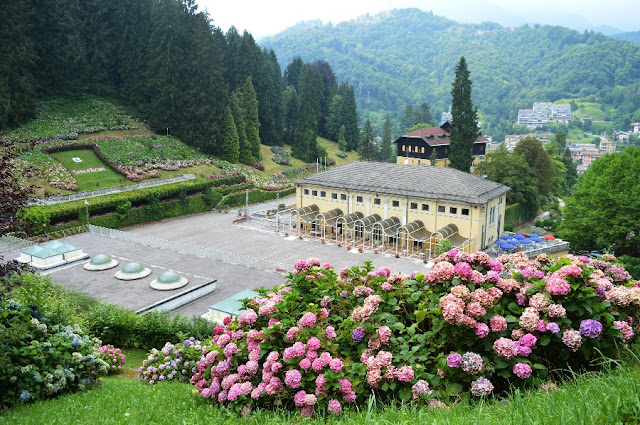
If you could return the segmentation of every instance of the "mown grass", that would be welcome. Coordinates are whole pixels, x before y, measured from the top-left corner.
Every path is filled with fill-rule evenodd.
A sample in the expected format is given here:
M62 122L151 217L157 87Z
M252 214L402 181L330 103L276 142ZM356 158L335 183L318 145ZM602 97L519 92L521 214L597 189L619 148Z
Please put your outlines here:
M98 158L92 150L88 149L74 149L76 150L62 151L49 154L63 164L62 165L70 171L76 180L80 191L85 191L99 189L113 186L128 185L133 184L134 182L117 173ZM104 171L97 171L79 174L74 174L72 170L80 170L103 167ZM75 162L72 158L79 158L83 162Z
M323 412L316 412L316 419L301 419L298 412L281 409L273 411L264 410L253 412L248 418L241 418L226 409L209 405L202 399L194 399L191 394L192 386L178 383L165 383L154 386L144 385L137 381L119 376L106 378L100 388L55 399L16 407L0 413L0 424L134 424L173 424L228 423L268 425L296 423L319 424L325 423L344 424L568 424L638 423L640 419L640 367L636 364L625 364L598 374L592 373L578 375L554 392L546 393L535 391L524 393L516 392L506 399L471 403L463 401L452 406L450 411L437 409L432 411L423 405L383 405L371 397L367 406L361 409L346 409L341 417L332 417Z

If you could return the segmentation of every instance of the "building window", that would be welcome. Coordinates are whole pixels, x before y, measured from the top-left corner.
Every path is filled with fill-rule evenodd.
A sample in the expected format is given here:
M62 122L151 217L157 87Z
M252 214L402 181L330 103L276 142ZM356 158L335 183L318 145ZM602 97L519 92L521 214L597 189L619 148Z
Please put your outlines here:
M317 190L313 190L312 192L312 196L316 196L318 195L318 191Z
M418 206L418 204L413 202L411 202L410 207L413 210L417 210Z
M304 195L309 195L309 189L304 189Z
M446 207L441 205L442 206L438 206L438 212L441 213L445 213L446 211Z
M449 212L451 214L457 214L457 207L450 207Z
M493 224L495 220L495 206L493 207L491 207L490 211L489 224Z
M381 205L381 199L379 198L374 198L374 205Z
M499 200L499 204L502 204L503 202L503 197L500 197Z
M428 204L424 204L424 202L421 206L422 211L429 211L429 206Z
M402 145L402 149L400 150L405 151L406 148L405 145Z
M326 197L326 191L321 191L320 194L321 197L324 198Z
M464 216L469 216L470 212L471 211L467 208L462 208L461 213Z
M333 193L332 192L331 197L333 200L337 200L338 199L338 195L337 193Z
M400 203L398 202L400 201L394 200L392 202L392 207L396 207L395 208L399 207Z
M363 196L356 196L356 202L359 203L363 203Z
M347 199L347 195L345 194L340 194L340 198L342 201L346 201Z
M425 153L425 149L423 146L421 149L421 153L424 154Z

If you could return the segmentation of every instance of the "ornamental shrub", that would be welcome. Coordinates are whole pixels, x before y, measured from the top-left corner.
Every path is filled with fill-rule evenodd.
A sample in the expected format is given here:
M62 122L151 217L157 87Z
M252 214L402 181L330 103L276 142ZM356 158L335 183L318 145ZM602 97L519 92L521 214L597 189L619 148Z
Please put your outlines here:
M100 358L107 363L109 369L109 373L115 373L119 372L123 369L126 362L126 356L121 352L120 348L116 348L112 345L104 345L99 348L100 354Z
M617 357L618 348L633 341L640 303L640 289L611 255L598 262L585 257L549 258L544 254L530 261L522 253L492 260L484 253L467 254L453 249L438 257L431 271L409 275L393 274L385 267L374 271L370 263L336 273L329 264L322 265L318 259L298 260L285 285L260 291L261 295L245 302L246 311L235 320L215 327L211 343L190 382L196 385L194 394L244 413L254 408L280 406L299 410L303 416L311 416L316 410L339 414L345 404L363 407L373 392L378 400L426 401L432 407L442 407L464 393L476 397L508 392L511 387L548 386L551 371L591 368L600 356Z
M100 357L99 347L101 342L94 338L90 338L77 326L62 326L48 321L42 317L35 307L29 307L11 300L0 302L0 390L0 406L9 406L19 403L55 397L67 393L85 389L101 383L101 376L108 374L108 366Z
M202 346L201 342L193 337L192 337L180 343L174 344L167 342L161 350L153 348L150 352L148 358L144 360L142 365L138 370L138 376L140 381L152 385L159 382L170 381L189 382L192 376L197 372L198 362L204 359L203 350L207 350L207 346Z

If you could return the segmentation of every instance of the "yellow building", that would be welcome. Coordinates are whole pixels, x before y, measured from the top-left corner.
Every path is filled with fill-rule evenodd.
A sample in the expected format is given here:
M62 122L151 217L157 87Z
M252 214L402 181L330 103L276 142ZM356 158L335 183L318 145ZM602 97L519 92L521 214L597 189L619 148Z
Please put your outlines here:
M297 181L295 218L300 230L331 240L342 241L353 245L385 250L392 248L406 255L419 254L430 256L440 241L446 237L455 245L468 252L474 252L488 247L503 234L506 194L511 188L454 169L420 165L409 167L398 164L356 161Z
M447 167L450 150L450 142L451 122L447 121L439 127L420 128L414 131L405 134L393 142L397 145L397 163L405 165L416 165L420 164L431 165L442 167ZM473 157L473 165L475 166L486 159L486 146L489 140L483 135L479 134L473 145L472 153Z

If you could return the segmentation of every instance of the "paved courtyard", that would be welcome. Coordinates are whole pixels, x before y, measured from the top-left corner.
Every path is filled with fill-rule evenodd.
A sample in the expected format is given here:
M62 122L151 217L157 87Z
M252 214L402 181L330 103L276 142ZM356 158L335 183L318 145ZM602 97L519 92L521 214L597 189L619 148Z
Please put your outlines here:
M314 240L301 240L293 236L286 237L275 233L275 229L267 222L255 220L233 224L238 217L236 210L228 213L207 213L149 224L128 229L126 232L178 243L175 249L160 248L89 233L68 237L64 241L81 248L91 256L101 253L110 254L121 263L117 268L102 272L89 272L83 269L83 261L48 272L54 281L66 287L92 295L101 301L117 304L136 310L165 298L176 291L156 291L148 287L149 282L166 270L173 270L185 275L190 281L185 290L212 280L216 280L216 291L180 308L175 311L187 315L199 315L207 312L210 306L244 289L269 288L284 282L283 270L292 270L294 262L301 258L316 257L322 262L328 262L338 269L362 264L369 259L376 268L386 265L394 272L405 272L424 271L427 267L418 261L370 252L354 253L333 244L323 244ZM136 261L152 269L153 273L147 278L132 282L122 282L115 279L112 275L128 261ZM224 253L224 261L179 252L180 243ZM275 207L276 202L251 207L250 212ZM291 198L279 202L293 203ZM7 259L17 256L7 255Z

